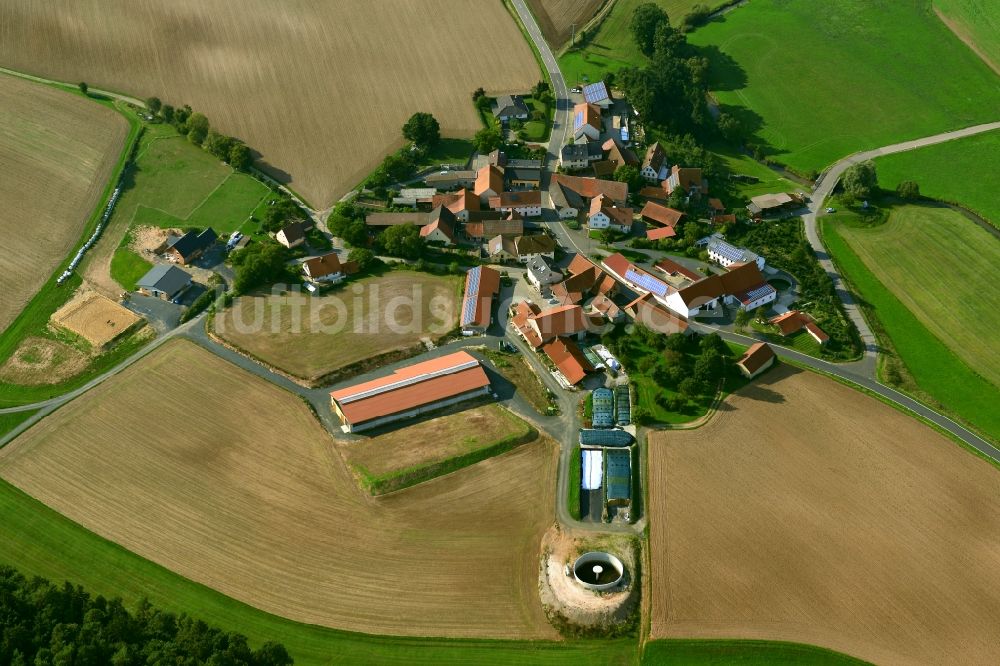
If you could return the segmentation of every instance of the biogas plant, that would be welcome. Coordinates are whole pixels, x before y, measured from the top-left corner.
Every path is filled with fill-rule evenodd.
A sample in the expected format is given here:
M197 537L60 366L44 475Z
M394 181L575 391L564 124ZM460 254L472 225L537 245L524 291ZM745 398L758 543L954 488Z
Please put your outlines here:
M550 529L543 541L543 554L540 570L540 595L549 620L566 635L614 635L634 621L637 608L639 584L636 563L639 558L640 544L634 537L623 535L606 535L578 534L557 525Z

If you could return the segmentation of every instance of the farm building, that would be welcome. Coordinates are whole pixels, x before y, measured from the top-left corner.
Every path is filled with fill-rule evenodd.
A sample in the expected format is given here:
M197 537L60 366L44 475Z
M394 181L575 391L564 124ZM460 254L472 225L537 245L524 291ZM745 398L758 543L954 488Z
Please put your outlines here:
M631 497L631 451L625 450L610 449L605 451L605 472L606 476L605 483L607 502L609 506L629 506Z
M685 334L690 332L688 322L684 319L679 317L658 303L651 294L643 294L625 306L624 311L636 322L651 330L666 334L680 333Z
M696 272L669 258L663 258L654 265L655 269L663 273L671 284L676 287L684 286L688 283L700 280L703 276Z
M584 169L593 163L604 159L604 152L601 146L591 141L590 143L570 144L563 146L560 152L560 165L565 169L571 170L578 169Z
M409 206L415 209L419 207L425 210L429 209L432 205L434 198L437 194L436 188L430 187L425 188L401 188L399 196L393 197L392 202L394 206Z
M460 324L463 333L472 334L485 332L491 324L492 316L493 298L500 292L500 273L494 269L488 267L478 266L467 271Z
M480 216L470 216L470 220L464 225L464 232L470 239L481 240L491 238L501 235L513 236L524 235L524 220L516 215L512 218L503 219L498 212L488 211L495 215L496 219L483 219L471 222L471 218Z
M703 176L701 168L684 168L674 164L667 178L662 183L663 188L667 195L671 194L676 190L680 190L689 197L697 197L708 192L708 182Z
M184 266L198 258L217 241L218 236L210 227L198 233L191 231L169 242L164 253L167 259Z
M628 447L633 443L634 438L629 432L619 429L581 429L579 432L579 444L583 447Z
M709 258L724 267L728 267L734 264L738 263L755 262L760 270L764 270L765 259L747 249L734 246L727 242L721 238L714 236L708 240L707 249Z
M678 224L685 213L654 202L647 202L640 212L642 219L647 223L656 226L661 226L673 228Z
M567 386L575 385L584 379L587 373L594 371L594 368L575 341L565 337L557 337L540 348L556 367L560 376L565 380Z
M631 422L631 398L630 389L627 383L615 386L616 421L619 426L629 425Z
M528 301L520 301L510 307L511 321L518 333L535 349L558 337L572 337L583 338L592 322L580 305L566 305L540 310L537 305Z
M429 215L427 224L420 228L420 236L427 241L447 246L455 245L455 235L456 217L449 209L442 206L437 206Z
M358 268L356 262L341 262L337 253L333 252L309 259L302 263L303 274L312 282L329 282L334 283L343 280L346 276L357 272Z
M549 193L553 208L556 210L560 219L576 218L581 210L588 208L591 200L602 195L609 199L616 204L624 204L628 198L628 187L626 183L615 181L580 177L561 174L554 174L551 178Z
M603 387L594 390L592 394L592 424L593 428L610 428L614 426L614 412L615 402L613 390Z
M542 193L538 189L528 191L505 191L489 199L489 207L502 213L514 213L523 217L535 217L541 214Z
M603 160L609 163L615 169L621 166L639 166L639 161L635 153L629 148L623 145L618 139L611 137L602 144Z
M751 346L735 363L745 377L752 379L773 365L775 359L775 355L771 347L767 343L759 342Z
M390 375L331 392L332 407L341 420L344 432L357 432L465 401L489 393L490 382L479 361L466 352L461 351L398 369Z
M482 204L488 205L491 198L499 196L504 190L504 180L503 171L497 167L490 165L484 165L477 173L474 188L474 194L480 198Z
M520 95L501 95L496 98L492 108L492 112L494 117L504 122L514 119L527 119L529 115L529 108Z
M552 296L560 301L561 305L578 304L588 298L600 296L610 297L616 292L617 284L614 279L582 254L576 254L567 268L570 277L552 286Z
M604 80L585 85L582 90L584 98L587 103L594 104L603 109L607 109L613 104L613 100Z
M169 301L174 299L185 291L192 284L192 276L184 270L172 265L156 265L145 274L137 283L137 289L141 294L158 298Z
M543 256L534 256L527 262L526 269L526 276L530 284L540 291L545 287L547 287L562 280L562 274L552 269Z
M756 196L751 198L751 202L747 205L747 209L751 216L756 219L773 215L778 215L799 209L802 204L801 200L786 193L777 193L775 194L767 194Z
M504 173L508 186L514 189L530 189L539 188L541 181L541 168L516 167L509 166L505 168Z
M659 227L657 228L646 228L645 235L648 240L655 241L672 238L678 234L673 227Z
M290 249L303 245L305 242L305 234L309 227L305 224L301 222L293 222L284 226L276 233L275 238L280 244Z
M437 194L432 197L431 204L432 208L443 206L453 213L459 221L468 222L471 213L480 212L481 208L481 203L479 198L469 189L464 187L456 192L441 194Z
M609 198L602 194L591 200L587 223L589 229L596 230L611 228L622 233L630 233L633 221L633 209L628 207L619 207Z
M427 186L441 189L450 189L457 186L466 187L473 187L476 181L477 175L477 171L467 170L442 170L442 171L431 174L424 178L424 181Z
M602 132L601 106L584 102L576 105L573 112L573 137L575 143L584 143L598 140Z
M545 234L513 236L501 235L493 238L489 241L487 249L489 255L495 259L506 260L515 260L520 263L526 264L535 257L543 257L550 260L554 259L556 244L552 237Z
M366 225L377 229L406 224L412 224L419 227L425 226L428 222L428 217L426 213L416 212L376 212L368 214L365 218Z
M648 147L643 159L640 173L646 180L658 183L666 179L668 175L667 158L666 154L659 142L655 142Z
M812 317L805 313L798 310L792 310L770 319L769 323L777 326L782 336L788 336L796 333L804 328L815 341L822 345L829 341L829 337L815 322Z

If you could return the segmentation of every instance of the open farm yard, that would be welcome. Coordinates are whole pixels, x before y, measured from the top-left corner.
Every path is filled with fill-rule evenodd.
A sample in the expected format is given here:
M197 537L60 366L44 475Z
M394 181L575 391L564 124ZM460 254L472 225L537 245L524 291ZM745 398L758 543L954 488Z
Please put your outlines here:
M747 108L761 118L756 136L768 145L775 158L800 172L818 171L849 153L995 120L995 110L1000 107L1000 79L938 20L926 3L919 0L877 3L860 0L832 0L818 4L809 0L756 0L689 34L689 41L702 48L711 61L710 76L712 91L722 104Z
M0 332L5 330L61 263L69 259L82 241L87 224L100 203L118 162L129 130L126 120L109 107L89 101L81 96L6 75L0 75L0 96L3 100L3 112L0 116L0 199L5 203L0 225L3 250L0 254L0 276L3 280L3 295L0 299Z
M455 276L444 277L412 271L392 271L383 275L350 282L342 288L322 296L296 295L251 295L237 298L231 307L215 318L215 331L219 336L263 361L300 378L312 380L352 365L383 355L401 353L421 344L423 338L435 340L454 330L457 325L463 281Z
M880 187L894 191L900 182L911 180L918 184L922 195L958 204L978 214L996 227L1000 228L1000 159L1000 130L998 130L905 152L880 157L875 161Z
M349 466L358 474L373 493L379 494L412 485L456 470L534 439L538 434L528 423L499 405L485 404L480 406L451 408L447 413L410 424L396 424L370 437L338 441L337 446ZM493 452L494 447L502 450Z
M951 211L908 206L895 211L883 226L866 230L857 215L844 211L820 219L824 241L840 270L877 320L873 325L887 337L916 387L903 383L905 389L922 394L994 441L1000 440L1000 413L996 408L997 378L996 295L975 288L986 275L994 274L998 259L995 239L970 221ZM990 267L978 274L974 268L985 263ZM962 347L968 343L978 354ZM924 230L922 234L911 231L914 227ZM898 243L888 248L883 243ZM903 248L915 254L909 257Z
M552 521L555 450L545 443L529 445L443 478L374 501L358 488L334 448L333 441L306 407L295 397L186 341L168 344L39 423L0 452L0 476L82 526L185 577L268 612L297 621L350 630L403 635L508 638L556 638L545 618L536 591L540 537Z
M916 420L861 393L816 374L779 367L730 397L708 424L696 430L653 434L649 447L652 638L738 638L799 641L843 652L878 664L935 663L993 664L1000 660L1000 646L991 632L981 630L1000 621L1000 476L997 469Z
M986 0L931 0L935 12L955 34L1000 75L1000 4Z
M479 86L493 92L527 91L541 76L532 52L503 3L471 0L401 0L282 4L259 0L235 4L220 0L167 3L90 0L60 5L41 5L30 0L6 2L0 27L0 64L16 69L68 81L80 81L144 98L153 95L174 106L189 104L223 133L240 138L261 153L260 165L319 208L329 205L363 179L384 156L402 143L400 128L414 111L434 113L445 136L471 136L480 125L469 95Z

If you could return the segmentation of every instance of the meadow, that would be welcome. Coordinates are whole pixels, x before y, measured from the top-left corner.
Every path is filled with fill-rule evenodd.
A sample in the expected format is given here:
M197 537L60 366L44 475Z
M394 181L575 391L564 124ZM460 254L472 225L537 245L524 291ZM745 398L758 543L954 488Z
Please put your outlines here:
M552 521L555 449L546 441L524 446L451 475L374 500L357 487L323 427L297 397L235 367L190 342L173 341L63 408L0 450L0 477L84 527L179 574L257 608L299 622L356 631L415 636L552 639L558 636L545 618L536 591L540 538Z
M805 0L756 0L689 34L689 42L700 47L711 62L711 90L722 104L744 107L761 117L757 137L769 145L774 157L802 174L817 171L850 153L993 120L1000 103L1000 79L937 19L922 0L877 3L860 0L832 0L821 4Z
M248 295L237 298L231 307L215 319L214 333L266 363L305 380L313 381L352 365L377 357L389 358L421 345L423 338L435 340L452 331L457 326L463 281L454 275L444 277L410 271L391 271L381 276L352 281L340 289L322 296L300 295L294 303L282 295ZM419 303L419 309L414 312L413 303Z
M1000 659L1000 645L978 628L1000 620L1000 484L996 469L910 416L821 375L779 367L728 398L713 419L699 429L649 436L651 637L792 640L822 646L877 663L993 663Z
M931 403L936 403L943 409L995 441L1000 440L1000 415L995 408L996 386L975 372L948 346L928 329L887 286L883 284L856 253L841 234L847 215L839 212L836 216L820 218L823 240L841 273L849 282L853 290L865 304L869 321L881 337L888 338L887 342L910 376L898 378L902 388ZM897 383L884 375L881 380ZM957 266L950 266L948 270L962 270Z
M126 174L124 190L106 231L107 241L96 246L84 264L85 277L107 295L116 295L122 289L130 290L152 265L148 257L139 255L131 248L132 230L144 226L168 229L204 228L210 226L219 234L230 233L238 229L252 231L251 214L267 201L270 191L264 184L248 175L236 172L201 148L195 146L166 124L147 125L136 154L135 164Z
M0 118L0 198L4 203L4 213L0 222L0 233L4 246L0 256L0 276L3 280L3 295L0 299L0 332L5 331L59 266L69 261L82 241L85 233L118 164L129 133L129 123L112 108L88 100L82 96L0 73L0 96L4 101L4 111Z
M974 212L1000 229L1000 169L1000 130L977 135L878 158L875 162L880 186L893 191L900 182L911 180L918 184L922 195L957 204Z
M338 441L337 447L348 465L360 478L362 485L373 494L382 494L406 488L455 471L509 451L517 446L536 440L539 434L526 422L501 406L492 403L473 406L457 407L435 417L374 432L367 438Z
M15 69L62 80L79 81L144 98L154 95L175 106L190 104L223 133L240 138L261 154L258 164L318 208L329 206L371 172L384 156L402 145L401 126L412 113L422 110L436 115L445 136L469 136L479 128L470 93L481 86L492 92L524 92L539 79L538 65L503 3L468 0L389 0L377 3L355 0L336 3L277 5L266 0L251 0L238 6L219 0L169 3L86 0L68 5L40 5L30 0L7 2L0 30L0 63Z
M710 150L719 157L726 170L733 175L753 176L758 182L750 183L735 180L722 184L726 189L722 195L723 201L733 209L742 208L750 198L763 194L783 192L792 193L802 191L807 188L783 176L779 173L749 156L741 154L721 145L714 145Z
M979 0L932 0L934 11L951 30L1000 75L1000 4Z

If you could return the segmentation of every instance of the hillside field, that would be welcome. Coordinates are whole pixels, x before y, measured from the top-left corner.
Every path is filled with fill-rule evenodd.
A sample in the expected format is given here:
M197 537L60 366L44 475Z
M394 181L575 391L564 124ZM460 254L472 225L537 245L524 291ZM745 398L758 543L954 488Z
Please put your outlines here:
M0 27L0 65L66 81L78 81L144 98L154 95L175 106L190 104L222 132L239 138L261 153L261 165L320 209L326 207L357 184L384 156L402 144L400 128L412 112L425 111L436 115L446 136L469 136L480 128L470 95L479 86L493 92L525 91L541 77L533 54L503 3L468 0L347 0L335 3L275 3L264 0L249 0L238 5L220 0L175 2L84 0L68 4L41 4L28 0L6 2Z
M1000 644L980 628L1000 622L1000 476L995 468L906 414L821 375L779 367L727 398L722 409L700 429L653 434L649 441L652 638L736 638L799 641L828 648L880 664L925 663L996 663L1000 658Z
M801 172L818 171L849 153L994 120L1000 104L1000 78L946 28L922 0L874 3L863 0L831 0L821 3L804 0L754 0L691 34L688 41L704 48L712 63L710 75L713 92L722 104L746 107L761 117L762 126L756 135L768 144L779 161Z
M215 333L265 362L303 379L316 379L345 367L379 355L400 352L419 344L422 338L437 339L457 326L463 281L455 276L442 277L413 271L393 271L380 276L350 282L343 288L322 296L300 295L292 307L286 296L264 295L243 296L215 320ZM415 314L412 303L419 303L419 310Z
M1000 229L1000 155L1000 130L977 135L878 158L875 160L880 186L893 191L900 182L910 180L917 182L922 195L958 204L978 214Z
M528 0L528 5L545 38L554 50L559 48L570 39L572 32L572 27L575 23L578 32L593 17L606 0Z
M986 0L932 0L934 10L950 29L1000 75L1000 4Z
M842 235L852 225L862 225L851 212L843 212L820 218L821 230L825 244L839 269L862 299L869 304L877 319L875 327L883 330L917 387L905 386L908 390L917 389L928 398L995 441L1000 440L1000 413L996 408L996 385L984 378L983 369L994 367L996 335L988 328L985 340L971 342L981 349L985 345L990 355L974 359L971 367L957 355L958 350L954 341L936 336L923 321L934 312L942 312L948 307L925 295L905 294L906 290L926 289L929 294L945 294L950 304L954 301L942 289L968 290L981 282L981 275L972 275L972 283L946 280L949 274L962 274L967 267L959 263L940 263L937 252L953 258L956 254L964 259L966 250L961 243L945 240L943 247L921 246L919 238L902 241L909 245L915 244L931 263L913 269L915 273L925 275L937 273L939 284L912 281L908 275L901 275L900 260L905 265L908 259L897 257L888 259L885 271L898 281L894 289L883 282ZM925 309L922 316L910 310L903 300L904 296ZM975 238L977 233L966 229L973 227L972 222L959 218L961 230ZM955 302L955 306L969 312L982 306L977 303ZM974 300L983 299L986 303L995 301L995 296L979 293ZM963 322L984 331L984 322ZM986 248L996 248L995 240L989 237ZM995 313L986 312L987 322L995 320ZM876 248L873 252L888 252L890 248ZM964 338L966 333L959 331L958 335Z
M0 299L0 332L4 331L57 268L74 254L113 174L129 131L127 121L112 109L74 94L0 73L0 97L3 101L3 112L0 116L0 195L4 208L0 221L0 239L4 245L0 257L0 277L3 281L3 295Z
M540 537L552 521L555 450L546 443L531 444L448 476L374 501L358 488L334 449L329 435L299 399L186 341L168 344L33 427L0 452L0 476L57 511L106 538L181 575L265 611L300 622L351 630L401 635L540 639L558 636L543 615L536 590Z

